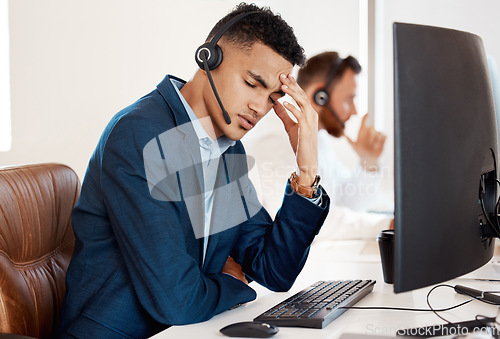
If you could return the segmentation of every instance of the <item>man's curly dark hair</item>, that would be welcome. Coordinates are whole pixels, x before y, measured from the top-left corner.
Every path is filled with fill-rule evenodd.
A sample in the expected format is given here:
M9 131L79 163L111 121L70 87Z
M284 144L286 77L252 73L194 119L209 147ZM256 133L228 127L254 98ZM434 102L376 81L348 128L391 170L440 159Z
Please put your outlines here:
M304 54L304 50L299 44L292 28L283 20L279 14L274 14L269 7L259 7L253 4L240 3L236 8L220 20L213 28L207 38L207 42L211 40L218 30L227 22L241 13L258 11L260 13L249 15L240 20L230 27L224 34L221 40L225 42L244 47L249 48L257 41L262 43L268 46L291 63L295 65L303 66L306 59Z

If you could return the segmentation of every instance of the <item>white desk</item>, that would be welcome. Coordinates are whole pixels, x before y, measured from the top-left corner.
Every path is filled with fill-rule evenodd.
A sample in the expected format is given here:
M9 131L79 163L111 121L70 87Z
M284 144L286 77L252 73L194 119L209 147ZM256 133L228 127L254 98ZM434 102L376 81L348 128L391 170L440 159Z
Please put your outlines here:
M313 247L306 265L290 291L285 293L274 293L253 282L249 285L257 291L258 296L256 300L233 310L224 312L203 323L172 327L158 334L152 338L227 338L220 333L219 329L232 323L243 321L250 321L255 317L286 298L319 280L356 279L376 279L376 283L373 291L355 306L387 306L427 308L426 296L430 288L425 288L401 294L393 294L393 286L384 283L376 242L349 241L340 243L323 243ZM339 338L342 333L352 333L395 336L396 331L401 329L442 324L442 320L431 312L417 312L382 310L349 310L323 329L315 329L280 327L279 333L271 338L284 338ZM492 317L496 316L498 307L474 301L455 310L441 313L443 317L453 322L472 320L478 314ZM432 293L430 301L434 308L445 308L467 300L465 296L459 295L449 288L439 288ZM483 290L500 290L500 282L480 281L465 279L455 279L449 282L452 285L460 284ZM331 258L325 258L322 253L331 253Z

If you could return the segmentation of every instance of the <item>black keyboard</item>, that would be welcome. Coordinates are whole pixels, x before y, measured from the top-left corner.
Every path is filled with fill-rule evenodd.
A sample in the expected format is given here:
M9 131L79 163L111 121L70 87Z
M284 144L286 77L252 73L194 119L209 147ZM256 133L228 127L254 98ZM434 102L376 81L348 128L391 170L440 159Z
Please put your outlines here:
M319 328L323 328L348 309L346 307L352 306L372 291L375 281L373 280L341 280L337 281L320 281L301 291L263 313L253 320L263 322L279 326Z

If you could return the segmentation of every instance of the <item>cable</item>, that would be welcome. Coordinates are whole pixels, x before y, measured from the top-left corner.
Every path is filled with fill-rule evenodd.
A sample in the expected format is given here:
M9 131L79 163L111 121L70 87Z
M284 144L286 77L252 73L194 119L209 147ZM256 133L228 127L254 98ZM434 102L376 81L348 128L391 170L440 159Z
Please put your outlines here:
M484 199L484 196L486 192L486 187L484 183L485 179L482 178L480 181L480 189L479 200L483 214L486 220L488 225L493 229L496 235L496 236L500 238L500 232L497 226L500 225L498 213L498 209L500 201L500 195L499 198L496 204L495 219L497 224L495 226L491 220L486 210ZM495 179L495 183L499 185L500 188L500 182L496 177ZM496 172L496 164L495 166L495 174ZM493 156L494 160L495 160L494 154Z
M493 225L491 225L494 229L498 236L500 233L497 227L500 227L499 211L500 201L500 195L499 195L497 200L495 214L496 223L496 227ZM491 147L490 150L492 154L494 170L494 174L495 178L494 179L499 186L500 189L500 182L498 178L497 165L496 158L494 150ZM483 203L481 204L484 204L484 200Z
M494 214L496 224L493 223L488 214L486 210L485 201L484 201L487 189L486 184L486 180L493 180L485 178L490 172L481 175L480 182L479 200L483 214L486 220L489 227L492 228L496 236L496 237L500 238L500 229L499 231L500 223L499 215L500 201L500 196L498 196L497 201L495 205ZM495 152L490 148L492 154L494 170L493 169L495 182L500 188L500 181L497 174L497 168Z
M451 307L440 309L434 309L436 310L430 309L409 308L397 307L392 307L376 306L372 307L368 306L364 307L359 307L355 306L349 307L340 307L342 308L349 309L370 310L391 310L402 311L423 312L429 312L434 311L439 312L448 311L459 307L474 300L475 299L470 299L466 301Z
M444 284L440 284L435 286L428 292L426 299L427 304L433 313L438 317L444 321L449 324L451 324L452 323L437 313L438 312L440 312L440 310L433 309L433 308L430 303L430 294L436 289L440 287L449 287L454 289L454 287L450 285ZM456 306L458 307L466 304L476 299L477 298L473 297L472 298Z
M493 229L497 236L498 237L500 238L500 232L497 228L492 222L489 218L489 217L486 211L483 194L485 193L481 192L479 199L483 214L484 215L487 222L492 229ZM497 222L498 224L498 213L496 213L497 217L496 215ZM497 200L497 204L498 206L498 202Z
M500 225L500 221L499 217L500 209L499 211L500 205L500 194L497 200L495 213L495 217L496 219L497 225ZM496 184L497 182L499 189L500 187L500 180L496 178L495 177Z
M474 297L466 294L472 298L465 301L450 307L439 309L434 309L430 303L429 297L434 290L440 287L448 287L454 289L454 286L446 284L440 284L433 287L428 293L426 299L427 304L429 307L428 309L418 308L389 307L377 306L357 307L359 306L344 307L340 307L347 309L372 310L391 310L402 311L425 312L431 312L435 313L438 317L447 323L451 325L451 322L447 320L437 313L451 310L462 306L476 300L490 304L499 306L499 304L480 299L482 297ZM488 293L500 293L500 291L485 291Z
M427 304L434 314L441 319L447 323L450 324L452 323L437 313L440 311L434 310L430 303L430 296L431 292L437 288L442 287L452 287L451 285L447 285L441 284L432 288L428 293L426 299ZM468 303L475 299L470 299L465 303Z

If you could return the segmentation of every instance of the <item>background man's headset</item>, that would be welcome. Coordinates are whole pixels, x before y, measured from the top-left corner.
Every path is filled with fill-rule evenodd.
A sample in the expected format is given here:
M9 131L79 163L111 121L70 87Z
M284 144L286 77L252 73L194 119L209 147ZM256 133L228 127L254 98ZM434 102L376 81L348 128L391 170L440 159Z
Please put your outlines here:
M315 92L314 97L314 102L320 106L323 106L327 108L342 127L343 129L345 126L345 124L334 110L329 104L330 96L328 90L344 59L338 57L334 64L327 79L326 84L324 87Z
M221 109L226 123L231 125L231 120L221 101L217 91L212 77L210 71L218 67L222 61L223 57L223 51L217 43L225 32L234 24L247 16L253 14L262 13L258 11L252 11L239 14L231 19L218 30L210 41L201 45L196 51L195 56L195 60L200 68L206 71L209 81L215 96Z

